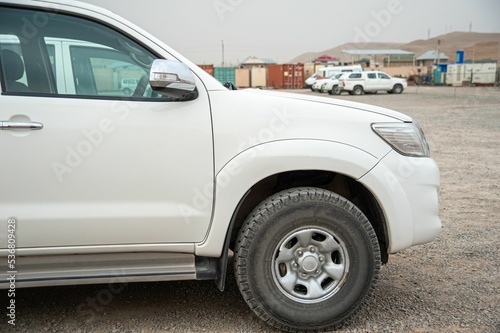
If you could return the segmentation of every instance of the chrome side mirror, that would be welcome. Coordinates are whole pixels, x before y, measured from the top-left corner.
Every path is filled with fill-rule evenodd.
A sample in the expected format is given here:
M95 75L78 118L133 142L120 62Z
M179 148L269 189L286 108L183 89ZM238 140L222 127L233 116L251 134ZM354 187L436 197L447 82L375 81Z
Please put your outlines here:
M185 64L175 61L160 59L155 59L150 70L150 84L153 90L159 94L181 100L194 100L198 95L195 83L195 78L192 72Z

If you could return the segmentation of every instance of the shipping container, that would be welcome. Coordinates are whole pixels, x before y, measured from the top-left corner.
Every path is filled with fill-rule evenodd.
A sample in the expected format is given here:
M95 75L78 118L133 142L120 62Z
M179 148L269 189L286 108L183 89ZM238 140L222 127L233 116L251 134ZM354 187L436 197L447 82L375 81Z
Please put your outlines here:
M235 68L233 67L214 67L214 77L222 83L230 82L234 85L236 85L235 74Z
M271 65L267 66L267 86L271 88L274 88L279 89L283 88L283 65Z
M280 89L300 89L304 87L304 64L284 64L282 65L271 65L267 67L267 86L270 87Z
M267 81L266 79L267 75L267 71L265 67L258 67L256 66L251 68L251 87L256 88L266 87L267 85Z
M495 83L497 66L496 63L481 63L477 64L454 64L448 65L448 70L447 74L446 79L447 84L454 86L462 86L466 81L470 84L487 85L492 85Z
M198 65L200 68L204 70L211 75L214 76L214 65Z
M473 64L465 65L465 73L466 79L469 79L472 84L488 85L492 85L495 83L497 67L496 63L481 63L477 64Z
M448 66L448 70L446 76L446 80L447 84L454 86L462 86L463 82L464 80L465 82L464 72L464 68L465 66L461 64L451 64Z
M235 69L235 84L237 88L246 88L250 87L250 69L244 68L239 68Z
M286 89L292 89L293 85L293 75L294 65L290 64L284 64L283 67L283 88Z
M306 79L310 77L316 72L315 68L315 64L305 64L304 67L304 78Z
M293 89L299 89L303 88L305 78L304 73L304 65L302 64L296 64L294 70L294 82Z
M294 65L292 64L283 64L283 89L299 89L303 88L304 84L304 66L301 64Z

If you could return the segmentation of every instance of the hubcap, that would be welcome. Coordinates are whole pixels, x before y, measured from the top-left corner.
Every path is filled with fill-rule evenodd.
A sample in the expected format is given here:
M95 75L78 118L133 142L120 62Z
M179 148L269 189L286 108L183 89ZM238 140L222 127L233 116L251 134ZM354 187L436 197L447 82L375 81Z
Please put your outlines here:
M273 280L280 291L289 298L295 301L303 303L316 303L326 300L337 292L346 280L349 269L349 260L346 247L333 233L319 228L302 228L292 232L281 240L276 247L274 258L272 262Z

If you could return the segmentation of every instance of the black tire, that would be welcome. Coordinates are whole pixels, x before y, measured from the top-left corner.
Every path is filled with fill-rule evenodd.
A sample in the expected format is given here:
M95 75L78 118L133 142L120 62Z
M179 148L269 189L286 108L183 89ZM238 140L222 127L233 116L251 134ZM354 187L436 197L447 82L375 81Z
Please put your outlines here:
M389 94L393 94L393 92L394 91L390 90L386 92Z
M358 85L359 86L355 86L352 91L354 95L362 95L363 93L363 87Z
M395 94L401 94L403 90L403 86L399 84L397 84L393 87L392 92Z
M373 292L377 281L381 264L379 244L375 233L368 220L359 209L346 199L332 192L316 188L296 188L281 192L269 198L259 205L246 220L239 233L235 249L235 277L241 293L250 307L259 317L270 325L285 331L303 332L330 330L340 328L346 320L354 314Z
M331 90L329 92L330 95L340 95L342 91L342 90L338 85L334 85L336 86L333 86Z

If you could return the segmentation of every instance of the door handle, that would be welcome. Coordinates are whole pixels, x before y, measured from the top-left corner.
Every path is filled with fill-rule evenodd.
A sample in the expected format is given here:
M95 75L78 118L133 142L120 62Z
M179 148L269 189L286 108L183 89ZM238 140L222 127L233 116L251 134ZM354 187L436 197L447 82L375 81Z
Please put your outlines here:
M40 130L43 128L43 124L38 122L25 122L5 121L0 121L0 130L18 130L22 129L33 130Z

